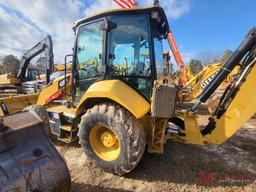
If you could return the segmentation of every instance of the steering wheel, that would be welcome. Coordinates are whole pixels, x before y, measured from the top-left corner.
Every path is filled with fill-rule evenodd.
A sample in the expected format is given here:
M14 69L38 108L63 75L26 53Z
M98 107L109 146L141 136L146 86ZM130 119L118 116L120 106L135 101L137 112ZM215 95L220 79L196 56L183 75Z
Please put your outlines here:
M146 71L146 75L147 77L151 75L151 68L149 67Z
M114 72L120 73L120 69L119 71L118 69L115 65L111 64L111 68L112 68Z

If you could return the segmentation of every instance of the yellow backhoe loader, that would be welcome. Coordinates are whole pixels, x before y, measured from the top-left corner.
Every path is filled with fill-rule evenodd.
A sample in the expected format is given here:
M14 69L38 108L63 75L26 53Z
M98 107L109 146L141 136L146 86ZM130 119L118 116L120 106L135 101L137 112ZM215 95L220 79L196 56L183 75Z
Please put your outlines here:
M166 40L170 31L167 19L163 9L157 6L152 7L129 9L120 9L103 12L76 22L73 29L76 35L71 74L67 74L61 79L56 79L40 92L37 104L45 106L49 116L49 125L46 129L60 140L68 143L78 139L88 158L96 165L108 172L121 175L129 172L136 167L144 153L145 147L151 153L156 153L160 154L164 152L164 143L169 139L188 144L198 144L202 145L215 144L221 144L234 135L241 126L255 114L256 104L255 96L256 86L255 78L256 74L256 28L252 29L235 52L227 61L209 84L198 97L192 107L181 106L177 104L177 96L182 90L164 74L162 41ZM218 106L212 114L207 125L200 129L197 122L200 117L198 107L209 99L220 85L228 76L239 62L240 66L230 86L225 89ZM120 63L126 63L126 70L119 70ZM55 87L53 92L51 86Z

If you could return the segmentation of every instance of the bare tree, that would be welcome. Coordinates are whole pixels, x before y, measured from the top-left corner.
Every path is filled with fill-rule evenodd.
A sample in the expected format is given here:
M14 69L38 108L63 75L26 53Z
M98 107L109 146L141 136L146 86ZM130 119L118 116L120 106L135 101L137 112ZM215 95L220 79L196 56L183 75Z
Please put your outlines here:
M229 49L225 50L221 58L222 63L223 62L226 62L231 56L233 53L233 51Z
M193 74L194 75L201 71L203 69L202 62L199 60L195 59L191 59L189 63L189 66Z
M205 66L208 64L219 61L221 54L222 53L211 51L204 51L199 54L199 58L197 59L200 59L202 61L202 65Z

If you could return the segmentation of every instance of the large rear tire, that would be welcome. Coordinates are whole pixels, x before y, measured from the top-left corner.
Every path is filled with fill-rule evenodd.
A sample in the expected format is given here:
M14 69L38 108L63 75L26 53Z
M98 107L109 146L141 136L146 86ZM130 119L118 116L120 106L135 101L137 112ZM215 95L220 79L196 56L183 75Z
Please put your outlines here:
M145 134L141 122L137 119L125 109L115 104L99 104L90 109L81 117L81 121L79 125L79 142L84 150L88 158L96 165L105 171L120 175L130 172L138 164L140 160L143 155L145 148Z

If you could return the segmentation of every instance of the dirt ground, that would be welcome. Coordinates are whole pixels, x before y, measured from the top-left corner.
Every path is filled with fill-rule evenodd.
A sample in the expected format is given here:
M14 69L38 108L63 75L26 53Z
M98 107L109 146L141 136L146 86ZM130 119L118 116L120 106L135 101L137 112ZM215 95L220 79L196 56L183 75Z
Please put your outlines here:
M210 146L206 147L193 145L187 145L170 141L166 144L164 155L155 155L146 153L137 167L130 173L121 177L104 172L90 163L83 151L78 145L66 146L68 145L56 146L66 160L69 168L72 180L72 192L90 191L94 192L101 191L125 192L132 191L152 191L156 192L171 191L210 191L226 192L241 191L256 191L256 119L252 119L242 127L237 134L224 144L219 146Z

